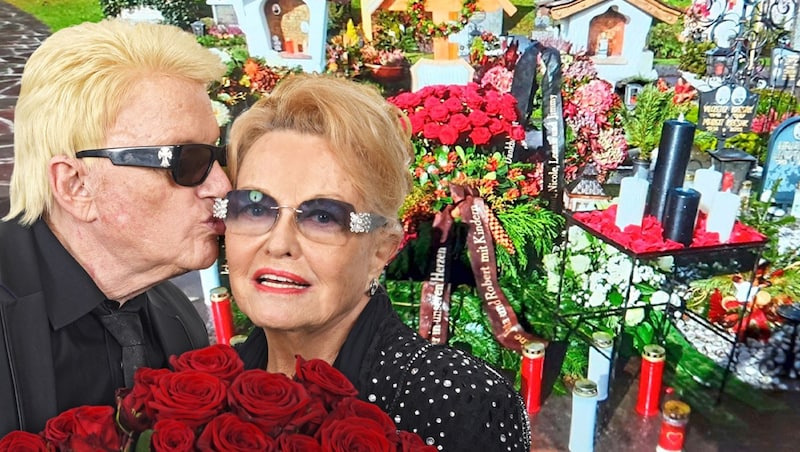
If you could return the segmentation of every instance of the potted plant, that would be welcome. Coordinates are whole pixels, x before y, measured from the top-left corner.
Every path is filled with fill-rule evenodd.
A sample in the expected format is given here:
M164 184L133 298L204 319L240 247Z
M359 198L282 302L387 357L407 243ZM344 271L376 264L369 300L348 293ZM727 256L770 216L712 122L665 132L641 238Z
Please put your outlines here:
M695 94L690 85L679 82L676 87L670 88L661 80L645 85L636 97L633 109L625 111L623 122L629 147L629 154L636 154L631 151L635 148L639 150L635 159L647 162L651 161L652 153L659 145L663 123L667 120L677 118L686 111Z
M364 64L370 70L374 77L380 81L394 81L403 77L405 70L408 66L408 61L403 51L399 49L385 50L380 50L369 44L362 47L361 53Z

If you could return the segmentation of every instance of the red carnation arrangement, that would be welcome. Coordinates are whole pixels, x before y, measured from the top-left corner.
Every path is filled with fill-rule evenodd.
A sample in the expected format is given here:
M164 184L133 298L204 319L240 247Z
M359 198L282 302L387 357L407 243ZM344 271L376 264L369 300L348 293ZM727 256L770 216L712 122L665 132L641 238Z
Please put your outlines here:
M40 435L16 430L0 439L0 450L59 451L193 451L198 450L237 451L337 451L364 450L405 452L416 451L436 451L435 447L426 445L418 435L398 430L389 416L376 406L356 398L357 391L345 376L322 360L297 357L295 378L259 370L243 370L243 363L231 346L218 344L169 358L172 369L137 369L133 387L117 390L117 410L110 406L81 406L66 411L48 421Z

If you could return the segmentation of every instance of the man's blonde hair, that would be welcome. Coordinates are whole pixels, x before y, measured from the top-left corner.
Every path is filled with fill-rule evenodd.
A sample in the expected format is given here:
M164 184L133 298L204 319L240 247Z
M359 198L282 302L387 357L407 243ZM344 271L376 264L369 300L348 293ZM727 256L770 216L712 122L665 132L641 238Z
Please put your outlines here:
M106 132L114 123L119 112L140 80L154 76L174 77L207 85L223 76L225 68L218 56L199 45L193 35L173 26L144 23L130 23L117 18L96 23L86 23L60 30L47 39L30 57L23 72L20 95L15 109L14 138L15 161L10 188L10 210L4 221L18 217L21 224L28 225L50 212L53 200L48 178L48 163L54 156L63 155L73 157L78 150L102 147L106 139Z
M275 131L290 131L324 138L341 167L347 172L356 191L365 201L369 210L394 219L411 187L410 163L413 159L413 149L410 139L410 124L400 110L385 100L374 87L331 76L312 74L296 74L282 80L271 94L260 100L247 111L237 118L232 127L228 158L229 173L236 188L239 169L245 156L256 141L266 134Z

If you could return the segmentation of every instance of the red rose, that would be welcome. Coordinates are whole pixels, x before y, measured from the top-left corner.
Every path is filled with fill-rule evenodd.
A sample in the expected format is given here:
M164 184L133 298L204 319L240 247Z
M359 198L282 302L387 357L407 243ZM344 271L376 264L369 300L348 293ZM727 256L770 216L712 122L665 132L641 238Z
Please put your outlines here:
M50 443L60 449L66 449L70 438L75 429L75 420L74 415L78 408L74 408L65 411L55 417L48 420L45 427L44 434L45 439Z
M457 113L452 115L449 120L448 124L453 127L459 132L466 132L471 127L467 116L461 113Z
M155 420L166 419L172 419L184 422L192 428L197 428L205 424L226 408L227 389L226 384L215 376L192 370L167 374L160 378L154 389L153 400L149 404L153 411Z
M471 124L476 127L480 127L485 125L489 122L489 117L483 112L479 110L476 110L471 112L468 116L468 118Z
M388 438L395 438L397 430L396 426L389 416L377 406L373 404L359 399L355 397L349 397L340 401L333 412L331 412L326 422L341 419L353 421L353 418L361 418L370 420L379 425L384 434Z
M431 119L438 122L443 122L447 120L450 114L450 110L444 105L436 105L429 109L428 113Z
M423 130L423 137L429 139L434 140L438 139L441 127L439 124L433 122L429 122L424 125Z
M357 423L350 419L339 419L325 422L320 429L318 437L323 450L333 452L346 452L362 450L374 452L394 452L394 444L387 439L379 424L368 419L359 418Z
M434 446L425 444L419 435L406 431L398 431L398 446L397 448L398 452L436 452L438 449Z
M423 107L426 109L432 109L433 107L441 105L441 100L437 97L426 97L423 103Z
M506 131L506 125L500 120L495 118L491 118L488 124L488 128L492 135L497 135L502 133Z
M163 376L172 373L167 369L155 369L143 367L137 369L134 375L134 383L133 388L123 388L118 390L116 394L117 406L121 424L129 430L141 432L151 427L154 413L147 403L153 400L153 387L157 385L158 380Z
M307 361L298 355L296 358L296 370L295 379L303 385L308 393L314 398L322 400L326 408L330 409L343 398L355 396L358 392L351 382L339 371L325 361L320 359L312 359Z
M449 112L454 113L461 112L463 109L463 103L459 98L455 97L451 97L444 101L443 107L444 106L447 108Z
M455 144L458 140L459 134L458 130L454 127L448 124L441 126L438 138L440 142L444 145L451 145Z
M40 451L44 452L48 450L44 439L39 435L23 431L16 430L9 433L0 440L0 452L15 452L20 451L33 452Z
M182 422L170 419L164 419L157 422L153 428L153 433L151 437L151 448L155 451L190 452L194 450L195 434L192 428Z
M322 452L323 450L316 439L314 437L300 434L282 434L277 441L277 450L284 452Z
M175 371L192 370L201 371L216 376L227 383L230 384L236 376L244 370L244 365L238 354L231 346L223 344L216 344L204 348L188 351L178 356L171 356L169 362Z
M494 116L498 115L501 111L502 105L499 101L495 101L489 100L491 101L487 101L483 109L483 110L487 115Z
M420 101L420 98L418 94L410 92L405 92L389 99L389 101L398 107L402 109L409 110L419 105Z
M207 424L197 441L197 450L204 450L227 451L231 452L270 451L277 450L277 444L274 439L267 436L255 425L242 420L232 413L224 413L217 417Z
M488 143L492 137L492 135L488 128L484 127L476 127L470 132L469 137L475 145L483 145Z
M417 134L422 132L427 120L427 114L421 111L422 112L413 113L409 116L409 120L411 124L412 128L412 134Z
M79 406L74 413L74 431L70 438L68 449L75 452L105 450L121 450L123 443L123 437L117 429L114 416L115 409L110 406Z
M518 120L518 113L516 107L509 107L503 106L499 112L499 116L510 122Z
M302 416L308 413L311 400L303 385L290 379L282 374L265 372L261 370L250 370L242 373L234 381L230 389L229 398L230 410L244 420L254 423L266 434L274 438L278 436L296 416ZM296 423L292 423L292 428L301 428Z
M524 128L520 125L515 125L511 126L509 134L510 138L516 141L524 141L525 139L525 132Z

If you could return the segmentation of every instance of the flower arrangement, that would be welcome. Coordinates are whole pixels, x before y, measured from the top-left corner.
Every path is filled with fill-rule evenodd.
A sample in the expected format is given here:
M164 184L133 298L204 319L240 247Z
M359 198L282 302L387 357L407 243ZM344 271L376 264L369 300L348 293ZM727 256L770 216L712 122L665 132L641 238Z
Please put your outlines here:
M644 217L641 226L630 225L621 231L615 224L617 205L615 204L604 210L599 210L575 213L574 218L596 231L620 246L636 253L647 253L683 249L683 244L663 238L663 229L661 223L654 217L648 214ZM701 248L719 245L719 235L715 232L709 232L705 230L706 216L701 213L698 217L691 246L691 248ZM733 244L754 243L766 241L766 237L754 229L740 222L736 222L728 242Z
M263 59L250 56L246 49L242 48L222 49L213 49L227 66L228 70L221 81L213 84L209 88L209 95L214 104L218 122L221 127L225 125L246 107L252 104L261 97L269 92L285 77L290 74L300 72L301 68L275 67L268 66Z
M672 271L672 259L668 257L653 261L653 265L643 264L634 266L632 259L612 246L589 234L577 226L573 226L568 230L569 238L567 243L566 260L562 281L561 271L562 246L555 246L552 252L543 258L543 268L546 273L546 291L552 294L558 294L561 289L562 311L568 313L580 312L584 314L628 306L623 320L626 327L635 327L645 320L645 306L650 305L662 306L671 303L679 305L680 301L676 294L662 290L667 280L665 273ZM604 327L614 331L620 320L613 316L605 316ZM638 335L642 346L647 344L652 336ZM634 284L628 289L629 277ZM625 301L626 291L628 294L627 305Z
M435 451L434 447L426 446L418 435L398 430L391 418L378 407L357 398L357 391L341 373L322 360L297 358L295 378L259 370L243 370L243 364L234 350L227 345L215 345L169 358L173 370L141 368L135 374L133 387L119 390L117 410L109 406L82 406L71 409L48 421L44 431L39 435L18 431L10 433L0 441L0 450L28 450L121 451L138 450L171 451L213 450L238 451L265 450L299 451L368 450Z
M236 25L228 25L216 24L211 18L206 18L202 20L205 27L205 34L197 37L197 41L202 45L206 47L223 47L246 46L246 38L242 30Z
M587 54L581 52L565 65L563 72L564 81L562 87L563 111L567 132L567 151L565 157L565 180L568 182L576 178L580 168L590 163L594 163L599 171L599 176L602 180L608 171L614 169L626 159L627 146L622 125L624 108L621 99L615 93L611 84L599 78L593 62Z
M410 0L407 5L407 12L409 16L410 24L419 40L426 40L432 38L446 37L462 30L477 9L477 0L463 0L459 18L455 21L451 21L439 23L434 23L428 16L428 12L425 8L425 0Z
M399 49L385 50L380 50L371 45L366 45L361 48L361 56L365 64L369 64L385 66L401 66L409 63L403 51Z

